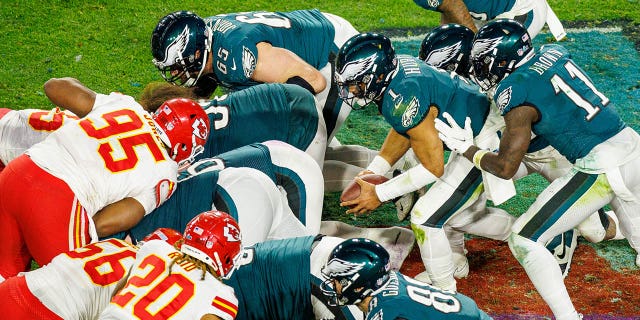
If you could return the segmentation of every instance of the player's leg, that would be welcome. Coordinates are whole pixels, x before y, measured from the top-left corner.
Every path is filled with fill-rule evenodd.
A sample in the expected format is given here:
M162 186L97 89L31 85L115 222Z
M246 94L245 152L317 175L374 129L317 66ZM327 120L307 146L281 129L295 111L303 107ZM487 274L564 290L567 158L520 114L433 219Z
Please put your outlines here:
M455 290L456 284L453 274L454 270L451 249L443 228L444 224L453 216L463 211L476 202L481 192L482 184L481 171L477 169L465 158L452 154L441 179L433 184L426 194L419 198L411 212L411 225L416 237L426 271L425 273L430 279L433 285L444 289Z
M31 292L26 282L26 277L13 277L8 279L0 284L0 311L5 319L49 319L53 320L58 319L63 320L49 309L36 297Z
M543 246L553 237L573 228L586 218L594 211L611 201L613 194L605 176L601 175L591 175L573 170L565 176L557 179L541 193L525 214L517 219L513 227L513 233L509 239L509 246L514 256L521 264L534 285L542 297L552 310L557 319L572 319L578 316L565 287L561 270L557 265L553 255Z
M282 206L281 194L271 179L263 173L255 169L247 168L226 168L220 172L218 183L219 186L215 201L215 208L227 212L236 212L238 222L242 235L243 245L248 246L268 239L273 226L279 223L277 217L283 215L280 211L285 210Z
M277 168L276 173L278 184L285 191L289 206L294 214L307 229L310 234L316 234L319 232L324 198L324 185L322 172L313 160L305 153L283 142L277 141L269 141L262 143L269 148L273 165Z
M29 253L39 265L47 264L57 255L85 245L91 242L92 238L89 234L90 226L92 222L74 194L65 182L51 175L33 163L27 156L23 155L12 161L6 169L6 175L11 175L10 179L12 184L10 189L2 188L3 192L9 192L12 188L18 191L9 198L3 195L3 210L10 210L18 223Z

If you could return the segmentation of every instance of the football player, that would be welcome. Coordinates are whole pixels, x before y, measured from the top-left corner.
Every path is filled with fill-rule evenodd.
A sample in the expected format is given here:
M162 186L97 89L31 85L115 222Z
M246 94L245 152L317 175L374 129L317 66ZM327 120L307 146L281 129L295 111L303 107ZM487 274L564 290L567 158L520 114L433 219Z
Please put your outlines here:
M474 33L468 28L458 24L447 24L435 28L425 36L421 44L419 55L420 59L434 66L457 74L469 79L471 49L473 42ZM578 226L575 234L571 231L550 241L547 248L553 252L557 251L559 256L557 258L565 276L569 270L573 249L575 249L577 234L581 235L589 241L594 243L606 240L620 238L617 220L611 210L606 212L601 209ZM538 173L550 182L562 176L571 169L572 165L565 157L561 155L543 139L539 137L532 136L532 141L514 178L516 180L533 173ZM464 237L462 233L455 231L458 227L462 230L469 229L470 226L465 219L457 218L448 222L445 229L453 251L456 264L455 277L465 276L468 271L468 264L464 255ZM467 211L472 210L488 210L481 203L470 207ZM564 254L565 244L569 251ZM501 124L500 131L504 130L504 124ZM492 207L489 211L500 210ZM498 112L494 108L492 104L492 112Z
M484 195L481 171L474 168L472 163L454 153L450 156L445 171L444 156L444 147L435 128L434 119L448 112L461 119L468 116L477 119L472 132L483 145L492 146L497 145L496 122L490 119L499 118L498 114L490 116L490 101L479 87L456 75L431 66L415 57L404 55L396 55L389 39L381 34L367 33L354 36L339 51L336 64L336 77L340 90L340 95L348 104L368 105L371 101L375 104L391 127L379 154L367 168L367 172L385 174L410 147L419 160L418 164L386 182L375 186L356 178L362 189L359 198L340 204L351 207L346 213L364 213L377 208L381 203L415 191L436 182L415 204L411 212L411 225L416 235L425 267L435 285L442 288L455 290L454 267L448 241L443 229L446 222L475 203L477 198ZM496 239L507 239L512 216L503 211L496 211L494 218L482 228L475 228L474 234Z
M201 159L179 174L179 185L174 195L165 203L130 230L133 238L138 240L157 227L167 227L180 230L194 216L200 212L214 208L227 212L235 218L245 232L244 244L249 245L268 239L318 234L320 227L323 202L322 174L313 160L305 153L281 141L267 141L259 144L253 144L226 152L216 157Z
M241 249L241 235L239 227L235 220L226 213L214 210L201 213L192 219L184 230L182 241L176 246L160 240L145 241L137 252L125 285L111 300L100 316L100 319L143 319L153 317L164 319L216 319L231 320L235 319L238 311L238 302L232 289L220 281L228 277L233 268L235 260Z
M493 0L489 1L477 0L414 0L415 3L424 9L441 12L441 24L456 23L466 26L475 33L481 26L494 19L507 18L514 19L524 24L532 37L536 36L546 24L557 41L564 39L567 35L561 23L556 15L548 4L546 0L509 0L503 1Z
M514 176L529 146L532 132L545 139L574 165L570 171L550 184L522 216L517 219L509 239L509 246L542 297L547 303L557 319L576 319L580 318L567 293L560 270L552 266L553 257L542 245L558 234L574 227L600 207L610 204L619 220L622 233L636 252L640 249L640 238L636 227L640 222L639 184L640 179L635 170L640 162L640 136L623 122L612 107L608 98L598 90L581 68L577 66L565 48L556 44L546 45L535 51L525 27L515 20L501 19L489 23L479 30L474 40L471 59L474 79L486 91L496 86L494 99L505 120L506 126L497 153L475 146L469 135L470 128L460 128L457 124L440 125L441 136L450 148L473 162L477 168L505 178Z
M109 239L87 245L69 252L59 254L48 264L32 271L21 273L17 276L8 279L0 284L0 310L5 318L10 319L96 319L108 304L115 292L125 284L127 274L135 260L137 248L127 242L116 239ZM182 239L182 235L174 230L164 228L156 230L145 238L144 241L160 239L172 244Z
M475 302L470 298L462 294L440 289L411 278L389 268L389 254L382 246L371 240L360 238L351 238L338 243L329 255L321 272L325 280L321 286L322 293L329 299L329 304L337 307L351 305L356 305L365 315L365 319L387 320L404 319L492 319L486 313L479 309Z
M161 19L152 34L152 52L156 66L168 82L185 86L195 86L209 93L213 92L218 84L226 88L237 90L260 83L289 83L299 85L315 95L318 101L319 110L323 112L330 141L349 110L338 100L334 93L329 97L332 85L330 57L335 54L345 41L357 32L349 22L340 17L314 9L288 12L268 12L262 11L222 14L203 19L192 12L182 11L171 13Z
M178 165L188 163L202 148L208 135L209 125L207 116L195 102L184 99L165 104L151 116L131 97L116 93L105 95L96 93L73 78L55 78L47 81L44 86L45 95L56 105L69 110L80 118L64 125L8 164L0 175L1 196L0 227L0 280L27 270L32 257L40 266L46 264L56 255L85 245L100 237L128 229L171 196L175 187Z

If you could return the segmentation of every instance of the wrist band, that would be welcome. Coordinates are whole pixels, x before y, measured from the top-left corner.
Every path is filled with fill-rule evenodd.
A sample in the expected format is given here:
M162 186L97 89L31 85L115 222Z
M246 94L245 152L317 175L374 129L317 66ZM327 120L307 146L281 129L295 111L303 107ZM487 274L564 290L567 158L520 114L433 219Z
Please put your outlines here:
M390 170L391 166L384 158L378 155L376 155L366 169L367 170L371 171L376 174L383 175L387 173Z
M481 170L482 170L480 163L484 155L490 152L489 150L479 149L479 150L475 152L473 156L472 161L475 167Z
M375 186L376 195L381 202L385 202L411 192L418 190L418 189L436 181L438 178L421 164L419 164L414 167L393 178L386 182Z

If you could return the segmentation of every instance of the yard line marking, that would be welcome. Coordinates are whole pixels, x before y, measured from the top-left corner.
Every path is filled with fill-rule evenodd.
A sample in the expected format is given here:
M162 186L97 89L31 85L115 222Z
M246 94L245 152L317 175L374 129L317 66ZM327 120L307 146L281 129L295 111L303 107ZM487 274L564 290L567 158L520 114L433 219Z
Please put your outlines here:
M614 33L623 31L621 27L595 27L593 28L565 28L565 30L568 34L572 33L576 34L577 33L586 33L590 32L607 33ZM423 40L427 33L411 36L391 37L392 42L404 42L419 41ZM544 34L550 34L546 29L539 33Z

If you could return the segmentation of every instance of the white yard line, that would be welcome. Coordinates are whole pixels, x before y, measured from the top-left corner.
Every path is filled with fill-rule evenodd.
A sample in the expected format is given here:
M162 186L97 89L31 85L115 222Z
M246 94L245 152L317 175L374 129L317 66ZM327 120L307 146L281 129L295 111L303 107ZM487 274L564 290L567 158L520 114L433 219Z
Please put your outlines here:
M622 27L612 27L602 28L596 27L594 28L567 28L565 29L568 34L575 33L587 33L589 32L608 33L622 32ZM403 37L391 37L392 42L405 42L418 41L422 41L426 35L426 32L425 34ZM545 33L548 34L548 30L544 29L541 33Z

